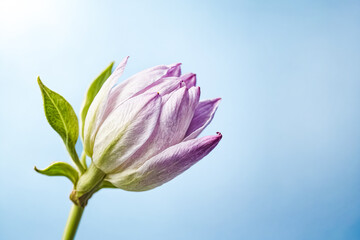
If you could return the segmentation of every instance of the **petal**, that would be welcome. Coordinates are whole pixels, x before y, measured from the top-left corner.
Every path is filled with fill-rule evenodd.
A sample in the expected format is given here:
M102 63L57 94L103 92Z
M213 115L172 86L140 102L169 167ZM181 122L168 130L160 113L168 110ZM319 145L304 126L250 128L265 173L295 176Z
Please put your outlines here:
M106 179L119 188L130 191L143 191L152 189L161 185L171 180L189 168L205 156L214 149L223 136L219 133L214 136L208 136L183 142L169 148L145 162L142 166L135 170L129 170L116 174L109 174Z
M91 104L89 109L85 120L84 131L84 149L88 156L92 157L93 149L93 145L96 134L99 127L103 121L104 117L104 111L106 108L110 90L123 73L128 59L130 57L125 57L118 66L106 81L103 85L99 91Z
M180 84L182 80L178 77L165 77L167 78L162 78L158 80L152 84L146 87L135 94L132 96L136 96L144 93L148 93L159 92L160 95L163 96L176 90L180 88L181 84Z
M181 63L175 63L177 64L173 64L169 66L173 66L175 67L171 67L168 72L167 75L168 77L173 76L173 77L177 77L181 76Z
M124 101L138 92L162 78L167 77L176 77L181 71L181 63L169 65L164 65L158 66L144 70L134 75L113 88L110 94L110 98L109 103L105 112L105 115L108 115L112 110L118 106Z
M119 170L130 168L137 168L148 159L169 147L182 141L193 117L196 105L198 104L200 93L198 86L190 89L190 90L184 87L179 89L172 94L168 101L164 103L162 100L162 107L158 124L152 135L144 145L134 154L124 162L118 169Z
M164 150L165 149L182 141L184 137L194 115L195 109L198 104L200 96L200 87L193 87L189 89L186 87L182 87L182 88L172 93L168 100L163 102L163 104L158 128L154 137L154 141L156 144L156 149L154 145L153 155L146 157L147 159Z
M93 158L93 163L106 174L116 170L119 166L136 152L149 138L153 132L158 122L161 108L161 99L160 95L156 93L152 93L132 98L126 101L112 112L100 127L95 140Z
M192 73L187 73L189 74L185 74L181 76L182 81L183 81L188 88L190 88L194 86L196 86L196 74Z
M191 87L189 90L189 97L193 100L191 101L195 101L195 105L194 107L196 107L198 104L200 96L200 87L196 86L195 87ZM163 103L167 102L170 97L175 93L174 92L171 92L162 96L162 101ZM180 87L184 87L188 88L182 81L180 84ZM194 100L198 100L196 101Z
M187 131L184 141L196 138L206 127L211 121L213 118L221 99L222 98L216 98L216 99L201 101L196 108L194 116Z
M156 146L158 150L154 155L173 145L174 145L182 141L184 137L192 119L194 115L195 109L199 101L200 95L200 87L194 87L188 90L187 87L182 87L182 88L174 92L165 103L163 101L162 111L160 117L159 126L157 130L155 138Z

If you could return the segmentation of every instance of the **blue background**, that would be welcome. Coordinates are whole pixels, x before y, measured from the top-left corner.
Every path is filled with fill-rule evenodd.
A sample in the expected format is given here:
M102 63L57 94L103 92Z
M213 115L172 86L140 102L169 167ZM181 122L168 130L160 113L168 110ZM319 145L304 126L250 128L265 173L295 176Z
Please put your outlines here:
M360 239L360 13L360 1L99 1L17 1L3 0L0 4L0 163L0 239L60 239L71 205L68 197L72 187L68 179L57 177L45 177L34 172L33 165L43 168L53 161L70 161L60 138L47 123L43 112L41 95L36 82L36 76L40 75L47 86L63 95L78 112L86 89L95 76L113 60L118 63L125 56L131 56L123 79L141 70L155 65L183 62L183 72L196 72L203 99L219 97L224 98L214 119L204 133L208 135L221 131L224 137L216 149L192 168L172 181L152 191L135 193L118 190L103 190L92 198L85 211L76 239L204 239L208 240L229 239L263 240Z

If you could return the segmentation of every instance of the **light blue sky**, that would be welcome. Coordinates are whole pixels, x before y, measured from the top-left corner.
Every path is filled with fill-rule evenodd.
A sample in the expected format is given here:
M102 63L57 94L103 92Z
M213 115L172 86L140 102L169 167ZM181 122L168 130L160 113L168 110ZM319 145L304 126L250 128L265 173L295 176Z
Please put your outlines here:
M168 239L181 240L186 239L305 240L360 239L360 229L360 5L359 1L224 1L63 1L18 1L2 0L0 4L0 170L0 239L60 239L71 204L68 197L72 187L67 179L41 176L33 171L33 165L43 168L53 161L70 161L61 140L47 123L43 112L41 95L36 82L36 76L40 75L47 86L63 95L74 107L78 113L84 93L92 79L114 59L117 63L125 56L131 55L124 77L155 65L182 62L184 72L196 72L202 91L202 99L220 97L224 98L214 119L204 133L210 135L220 130L224 136L218 147L208 156L179 177L157 189L141 193L126 192L121 190L103 190L91 199L83 217L76 239Z

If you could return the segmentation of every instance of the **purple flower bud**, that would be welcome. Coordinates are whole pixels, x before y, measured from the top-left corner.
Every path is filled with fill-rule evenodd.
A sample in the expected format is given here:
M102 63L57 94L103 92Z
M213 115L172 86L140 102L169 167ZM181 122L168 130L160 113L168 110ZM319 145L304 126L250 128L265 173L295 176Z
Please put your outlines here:
M116 82L123 72L128 58L125 58L106 81L96 96L90 107L85 120L84 131L84 148L88 156L92 157L92 166L88 169L95 169L96 173L103 172L102 178L110 182L116 187L131 191L143 191L157 187L179 175L209 153L217 145L221 138L221 134L199 138L196 138L211 121L220 102L220 98L210 100L200 101L200 88L196 86L196 75L192 73L181 75L180 64L176 64L164 66L157 66L138 73L114 87ZM82 187L84 180L80 179L77 188L83 192L87 192ZM84 179L90 179L92 174L85 172Z

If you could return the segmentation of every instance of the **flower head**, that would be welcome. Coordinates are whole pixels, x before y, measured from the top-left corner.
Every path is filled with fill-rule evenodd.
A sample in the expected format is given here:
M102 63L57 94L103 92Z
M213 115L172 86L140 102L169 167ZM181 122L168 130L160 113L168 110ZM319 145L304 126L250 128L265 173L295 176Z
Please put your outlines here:
M119 188L131 191L142 191L151 189L161 185L182 173L210 152L218 143L222 137L220 133L213 136L196 138L211 121L220 102L220 98L210 100L200 101L200 89L196 84L196 75L192 73L181 75L181 64L158 66L145 70L136 74L119 84L115 85L122 74L129 58L125 58L101 87L90 107L85 120L83 139L85 152L92 158L92 165L89 169L86 180L102 171L102 178ZM87 192L81 186L84 181L80 178L77 188L78 192Z

